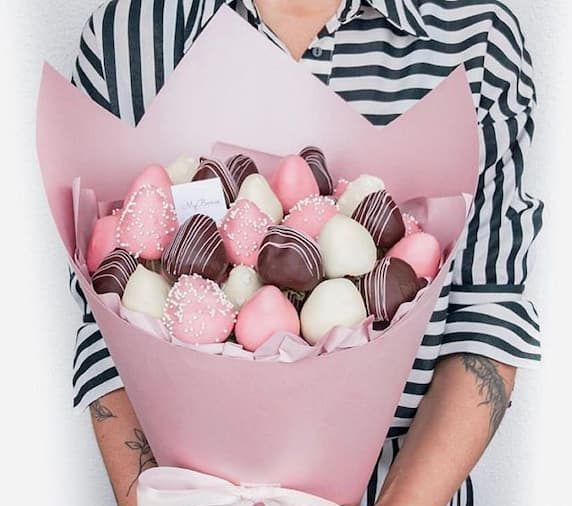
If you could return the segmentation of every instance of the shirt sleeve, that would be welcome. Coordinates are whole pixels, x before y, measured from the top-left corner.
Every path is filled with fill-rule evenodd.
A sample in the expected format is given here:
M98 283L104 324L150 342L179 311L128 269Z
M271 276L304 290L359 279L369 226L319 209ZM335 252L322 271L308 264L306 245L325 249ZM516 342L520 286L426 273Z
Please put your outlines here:
M76 277L74 272L70 268L69 283L70 292L80 307L82 316L82 322L76 333L75 348L73 363L73 406L82 411L97 399L115 390L124 387L103 338ZM110 110L103 66L103 62L95 31L93 15L86 24L81 37L79 52L75 65L71 82L101 106Z
M441 351L442 355L457 353L475 353L516 367L533 367L540 362L540 350L538 316L532 303L524 294L525 283L532 264L531 247L542 226L543 203L525 192L523 181L526 153L533 138L536 97L532 76L532 62L516 19L512 17L513 26L497 19L493 23L488 39L478 116L481 135L481 170L472 210L454 264L449 306Z

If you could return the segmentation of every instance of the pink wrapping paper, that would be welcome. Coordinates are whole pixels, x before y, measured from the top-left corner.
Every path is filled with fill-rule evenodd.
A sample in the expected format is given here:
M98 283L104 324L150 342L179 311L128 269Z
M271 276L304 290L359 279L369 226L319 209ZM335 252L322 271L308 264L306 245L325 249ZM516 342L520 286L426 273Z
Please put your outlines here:
M47 65L44 70L38 103L37 144L46 193L57 227L159 465L192 468L236 483L276 484L329 499L338 504L357 504L371 473L451 261L449 254L441 271L413 309L382 336L365 345L291 363L257 362L207 354L173 345L132 326L106 308L89 284L75 238L71 184L78 175L83 187L95 190L98 199L111 202L121 199L134 176L148 163L167 164L182 153L199 155L210 152L217 141L250 147L263 152L282 154L295 152L309 143L323 148L334 176L351 179L362 173L380 174L399 204L420 197L434 197L427 222L449 252L462 231L465 219L464 194L473 195L479 158L475 110L463 69L456 70L414 108L383 129L375 129L340 98L307 73L226 7L221 9L173 73L137 128L129 127L93 103Z

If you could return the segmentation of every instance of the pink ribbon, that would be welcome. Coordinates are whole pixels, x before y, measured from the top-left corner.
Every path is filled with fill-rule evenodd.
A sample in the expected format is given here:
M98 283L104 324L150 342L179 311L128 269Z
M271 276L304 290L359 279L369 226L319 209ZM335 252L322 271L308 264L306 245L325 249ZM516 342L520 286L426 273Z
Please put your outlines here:
M282 488L276 485L252 486L241 485L237 486L225 480L186 469L170 467L158 467L144 471L139 478L137 492L138 506L288 506L337 506L328 500L294 490Z

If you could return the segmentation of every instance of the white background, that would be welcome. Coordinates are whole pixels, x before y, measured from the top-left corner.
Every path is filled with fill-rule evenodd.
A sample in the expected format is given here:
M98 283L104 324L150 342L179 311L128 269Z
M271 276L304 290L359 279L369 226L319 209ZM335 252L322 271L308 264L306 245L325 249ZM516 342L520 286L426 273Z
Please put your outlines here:
M102 506L115 504L93 438L87 413L79 416L72 414L71 368L74 333L78 315L67 293L65 259L42 192L34 145L34 109L42 61L46 59L69 76L83 22L101 0L0 0L0 168L6 179L0 185L1 253L0 304L3 344L0 350L0 439L3 491L7 490L13 504ZM572 102L572 63L568 49L572 43L572 6L569 0L512 0L507 2L520 18L535 63L540 105L535 143L528 159L527 181L530 192L543 198L547 206L544 230L537 249L537 266L529 282L528 293L537 304L543 323L544 360L540 371L519 371L514 403L499 432L474 474L478 486L478 506L572 506L569 478L572 443L570 418L572 355L569 267L571 186L570 161Z

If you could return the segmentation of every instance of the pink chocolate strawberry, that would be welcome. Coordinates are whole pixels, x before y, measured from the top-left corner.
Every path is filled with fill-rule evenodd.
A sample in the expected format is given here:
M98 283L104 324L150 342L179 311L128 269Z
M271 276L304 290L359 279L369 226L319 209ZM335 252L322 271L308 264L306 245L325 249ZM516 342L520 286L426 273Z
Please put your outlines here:
M152 185L144 185L126 197L124 208L121 213L117 229L117 238L118 246L123 248L136 257L140 257L147 260L153 260L160 259L163 251L174 235L178 227L177 217L172 201L172 197L163 190Z

